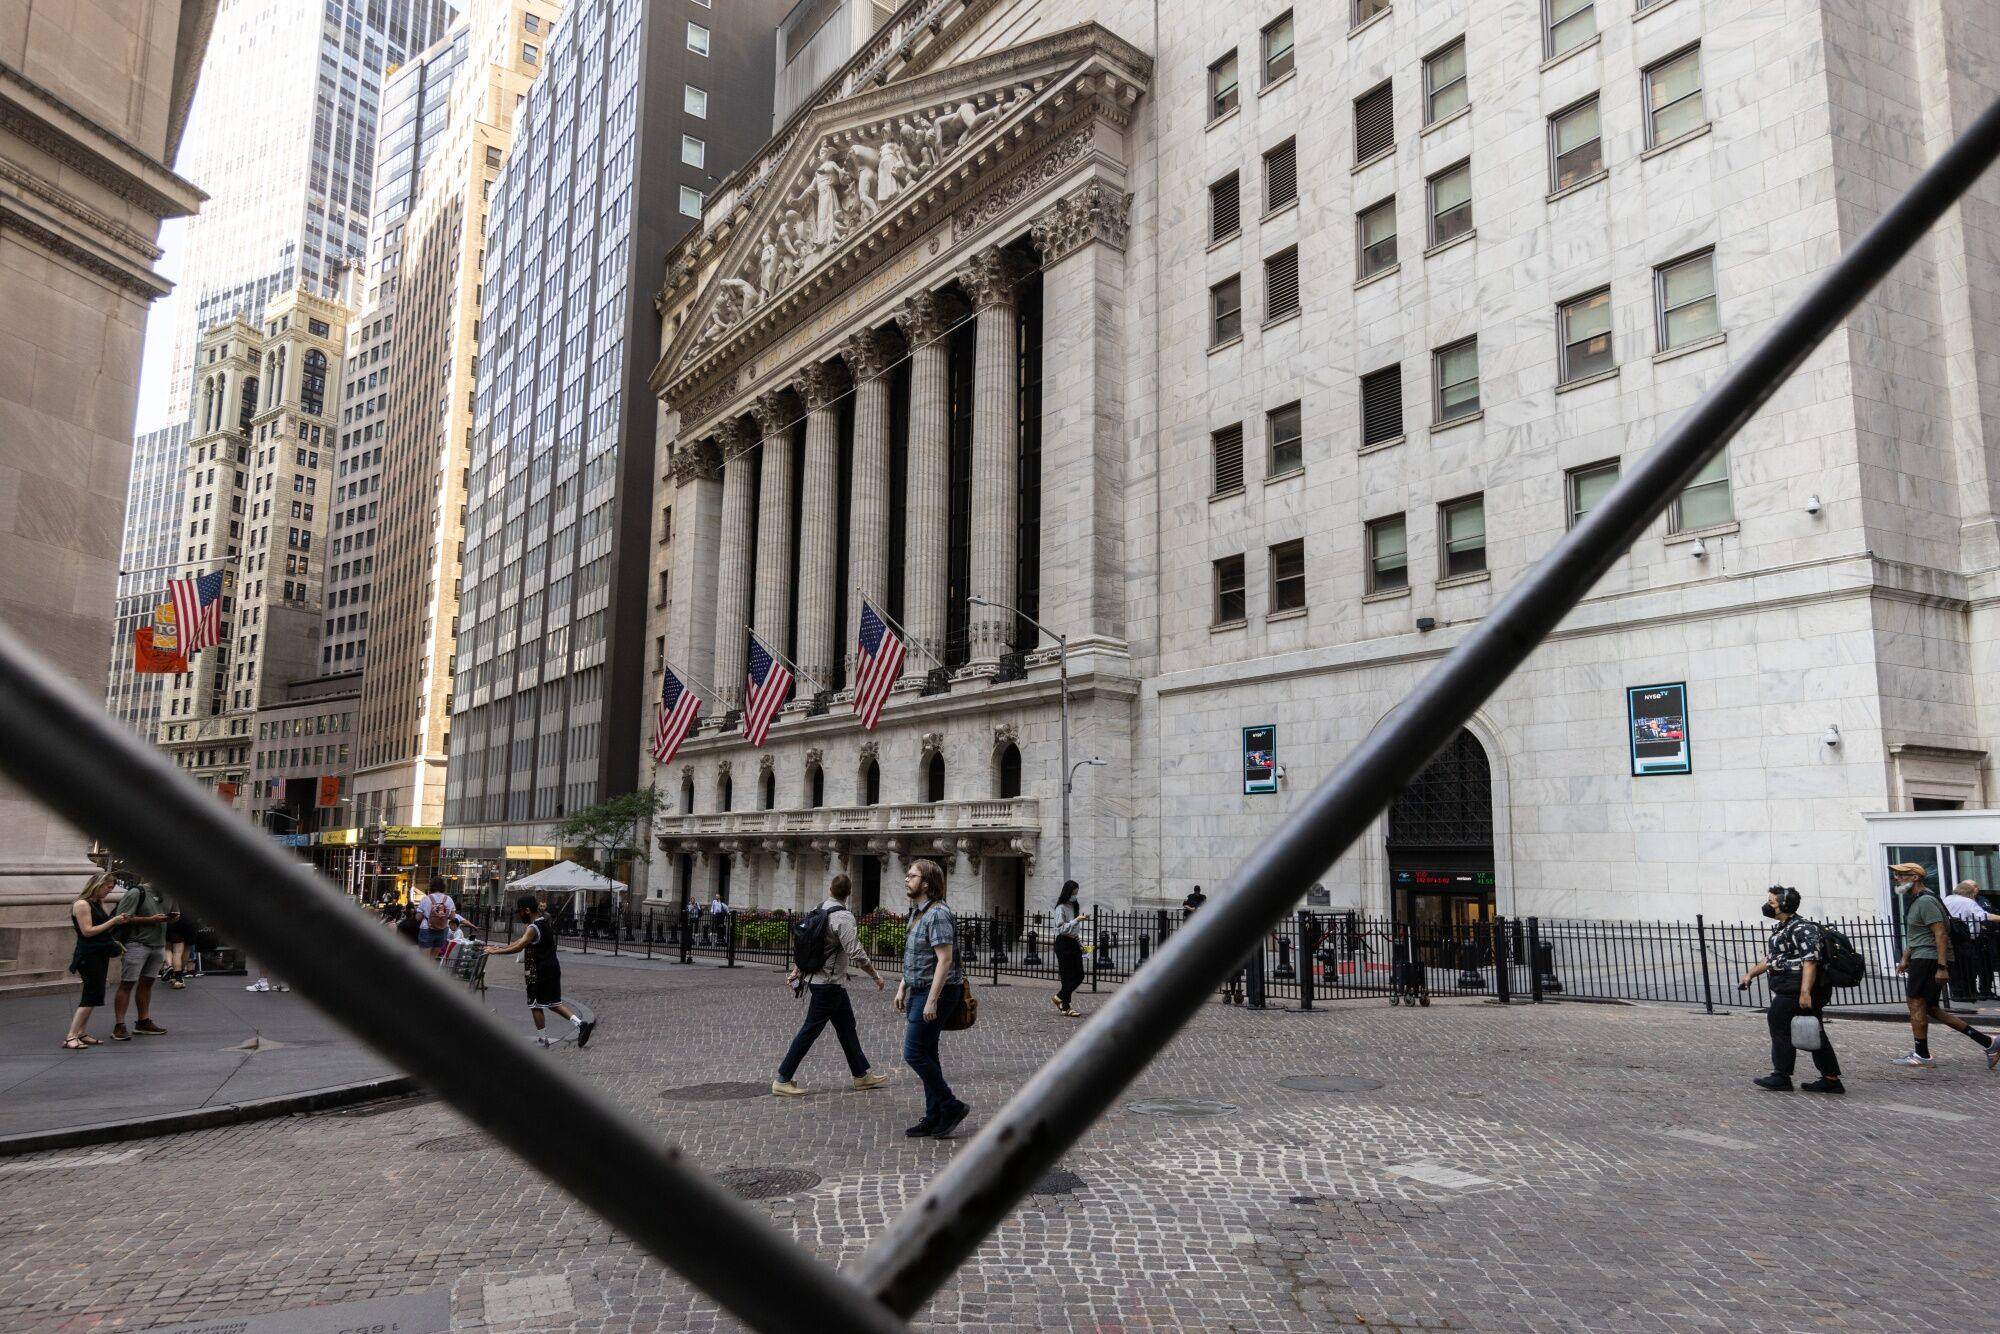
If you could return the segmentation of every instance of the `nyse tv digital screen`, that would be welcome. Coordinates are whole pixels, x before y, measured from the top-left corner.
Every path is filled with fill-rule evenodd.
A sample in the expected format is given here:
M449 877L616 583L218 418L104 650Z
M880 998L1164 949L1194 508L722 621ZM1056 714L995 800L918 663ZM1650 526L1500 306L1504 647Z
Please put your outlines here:
M1685 683L1675 683L1628 688L1628 726L1632 776L1690 773L1692 766Z

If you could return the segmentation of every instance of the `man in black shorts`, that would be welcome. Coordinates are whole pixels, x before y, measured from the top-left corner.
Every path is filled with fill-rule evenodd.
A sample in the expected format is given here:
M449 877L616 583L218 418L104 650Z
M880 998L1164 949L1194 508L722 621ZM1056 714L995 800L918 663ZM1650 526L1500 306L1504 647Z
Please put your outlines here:
M1949 974L1951 947L1947 924L1950 916L1926 883L1926 868L1914 862L1891 865L1897 908L1903 924L1904 944L1897 971L1906 974L1906 993L1913 1036L1913 1052L1890 1063L1900 1066L1927 1068L1936 1065L1928 1045L1928 1025L1936 1021L1963 1034L1983 1049L1989 1070L2000 1069L2000 1042L1938 1006Z
M587 1046L596 1026L596 1020L585 1021L562 999L561 974L555 931L534 895L522 895L517 902L516 920L525 927L520 937L507 946L485 946L486 955L524 954L523 968L531 1014L538 1032L545 1028L545 1012L551 1010L571 1021L579 1048ZM543 1036L539 1039L545 1047L560 1040Z

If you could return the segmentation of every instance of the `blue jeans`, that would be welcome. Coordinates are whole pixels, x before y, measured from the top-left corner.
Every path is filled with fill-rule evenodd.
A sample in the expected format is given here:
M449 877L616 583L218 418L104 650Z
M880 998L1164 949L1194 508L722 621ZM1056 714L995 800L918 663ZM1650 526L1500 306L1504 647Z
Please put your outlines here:
M903 1054L904 1061L921 1079L925 1092L925 1121L935 1121L946 1111L958 1106L959 1102L945 1080L938 1054L938 1044L942 1021L957 1010L963 987L959 984L947 984L939 990L938 1019L926 1021L922 1016L929 993L928 987L911 990L907 1002L907 1023Z
M419 928L417 942L421 948L434 953L442 949L449 941L449 930L433 931L428 928Z
M853 1077L858 1078L868 1073L869 1063L859 1041L855 1017L846 988L838 984L815 984L807 987L809 998L806 1016L778 1070L779 1081L789 1082L827 1024L831 1021Z

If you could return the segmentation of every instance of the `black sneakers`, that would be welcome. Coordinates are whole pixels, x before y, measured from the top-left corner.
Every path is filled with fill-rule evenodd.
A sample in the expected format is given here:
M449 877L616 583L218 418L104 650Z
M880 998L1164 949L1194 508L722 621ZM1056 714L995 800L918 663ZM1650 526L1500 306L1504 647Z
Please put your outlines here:
M915 1138L930 1137L936 1133L937 1123L931 1118L927 1117L904 1131L906 1137Z
M1775 1091L1790 1091L1793 1087L1793 1081L1789 1077L1775 1073L1757 1078L1752 1082L1765 1089Z
M970 1107L960 1101L955 1107L948 1109L941 1114L932 1133L933 1138L947 1138L969 1114Z
M1822 1077L1800 1085L1802 1091L1840 1095L1845 1093L1844 1083L1838 1080L1832 1080Z
M576 1036L578 1048L582 1048L587 1046L597 1025L595 1020L588 1020L581 1023L578 1027Z

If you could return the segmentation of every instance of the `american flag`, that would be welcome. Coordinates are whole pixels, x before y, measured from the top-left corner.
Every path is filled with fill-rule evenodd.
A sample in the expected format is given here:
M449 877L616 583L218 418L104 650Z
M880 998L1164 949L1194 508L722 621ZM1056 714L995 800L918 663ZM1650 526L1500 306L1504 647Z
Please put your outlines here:
M743 715L744 733L753 746L762 747L777 712L784 702L792 682L792 675L766 648L754 633L749 638L748 667Z
M656 724L652 747L653 757L661 764L668 764L693 726L700 711L700 699L678 676L671 668L666 668L660 700L656 703Z
M203 648L220 645L221 639L221 595L224 576L220 570L205 574L168 580L168 596L174 608L180 652L191 660L194 654Z
M906 652L903 641L891 630L871 605L864 600L862 604L859 638L859 656L853 706L865 730L875 730L891 688L901 672Z

